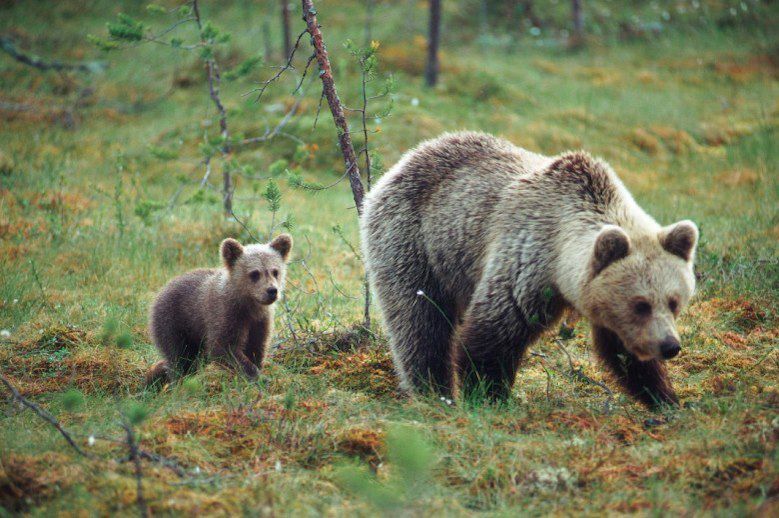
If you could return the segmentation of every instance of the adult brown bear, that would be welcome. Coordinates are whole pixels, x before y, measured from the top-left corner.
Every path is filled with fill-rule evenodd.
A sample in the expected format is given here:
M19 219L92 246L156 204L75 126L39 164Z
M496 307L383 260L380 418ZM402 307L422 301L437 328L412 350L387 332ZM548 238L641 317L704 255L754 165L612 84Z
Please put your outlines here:
M674 321L693 293L695 282L692 266L699 233L694 223L685 220L663 228L637 205L609 165L580 151L548 158L519 148L502 139L479 133L454 133L424 143L408 153L378 182L367 197L361 223L362 243L370 280L389 336L394 362L404 386L411 391L433 390L445 395L453 394L456 375L466 392L479 388L495 398L507 397L526 347L558 320L564 308L572 307L590 320L597 352L609 370L631 395L648 405L678 402L661 361L677 356L681 348Z

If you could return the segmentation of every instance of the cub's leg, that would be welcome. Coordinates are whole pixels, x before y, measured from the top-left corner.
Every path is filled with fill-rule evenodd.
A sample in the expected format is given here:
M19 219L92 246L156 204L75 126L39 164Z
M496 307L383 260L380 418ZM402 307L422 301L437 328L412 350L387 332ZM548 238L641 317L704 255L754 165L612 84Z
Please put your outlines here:
M593 339L598 354L605 365L628 393L649 407L656 407L663 403L678 404L678 399L669 381L665 367L659 360L653 360L642 362L628 352L616 334L605 328L593 326Z
M166 360L160 360L150 368L145 377L145 385L150 386L159 384L161 385L172 381L172 376Z
M263 360L267 351L272 334L272 327L270 323L265 321L253 322L250 326L246 343L244 350L246 355L253 364L260 368L262 367Z
M147 384L170 382L177 377L187 375L194 372L201 347L199 343L194 343L175 329L175 324L160 318L153 319L151 333L155 345L165 359L153 366L147 374L146 379Z
M230 369L240 369L249 379L253 380L257 378L259 374L259 370L256 366L245 353L245 339L241 340L242 333L238 330L230 329L219 333L214 333L208 337L207 345L208 355L211 360L220 364Z

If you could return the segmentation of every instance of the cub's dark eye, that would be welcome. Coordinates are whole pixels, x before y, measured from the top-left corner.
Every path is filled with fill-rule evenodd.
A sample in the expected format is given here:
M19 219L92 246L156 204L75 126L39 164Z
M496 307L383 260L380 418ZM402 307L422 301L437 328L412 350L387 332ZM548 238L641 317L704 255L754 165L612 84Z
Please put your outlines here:
M675 314L677 313L679 304L677 300L675 299L670 299L668 303L669 309Z
M271 273L274 278L278 278L279 272L277 269L273 269L271 272Z
M636 314L640 316L647 316L652 314L652 308L651 304L645 301L639 301L634 303L633 309Z
M260 272L257 270L253 270L249 273L249 277L252 282L256 282L259 280L260 276Z

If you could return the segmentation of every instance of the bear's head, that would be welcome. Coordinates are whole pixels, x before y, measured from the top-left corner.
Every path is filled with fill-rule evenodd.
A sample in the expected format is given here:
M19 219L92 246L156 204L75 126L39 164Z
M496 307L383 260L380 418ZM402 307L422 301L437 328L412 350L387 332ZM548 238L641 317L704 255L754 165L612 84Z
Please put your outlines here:
M631 238L625 230L617 226L607 225L597 235L588 267L588 280L585 284L582 295L585 313L594 325L609 329L620 338L626 349L642 361L673 358L680 352L681 346L675 323L676 319L693 294L695 283L693 265L699 230L692 221L682 221L651 233L636 234Z
M286 268L293 242L291 236L282 233L268 244L253 244L243 247L236 239L229 238L222 241L220 249L223 262L228 273L228 280L231 294L240 300L253 302L262 305L269 305L274 303L279 297L283 288L286 272Z

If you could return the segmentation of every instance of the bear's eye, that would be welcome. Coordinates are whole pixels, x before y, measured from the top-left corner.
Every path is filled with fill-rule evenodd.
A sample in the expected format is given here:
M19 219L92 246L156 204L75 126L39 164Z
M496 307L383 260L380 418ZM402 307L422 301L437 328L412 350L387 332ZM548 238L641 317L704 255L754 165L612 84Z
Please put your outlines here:
M273 269L271 272L271 273L274 278L278 278L279 272L277 269Z
M257 270L252 270L249 274L250 279L252 282L256 282L259 280L260 276L260 272Z
M676 299L672 298L673 299L669 299L668 305L670 310L672 311L672 313L676 314L678 309L678 302Z
M642 316L649 316L652 312L652 308L651 304L645 301L638 301L633 304L633 309L636 314Z

